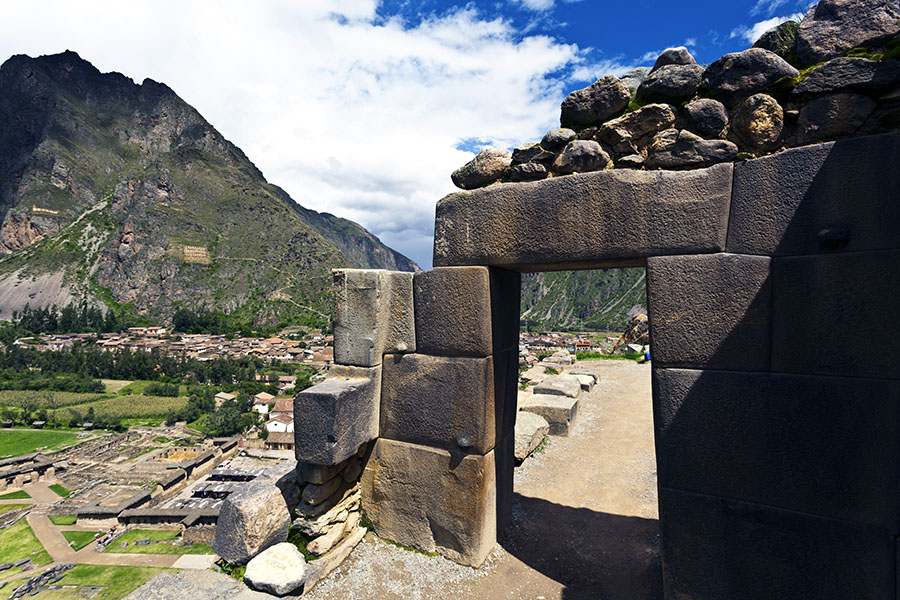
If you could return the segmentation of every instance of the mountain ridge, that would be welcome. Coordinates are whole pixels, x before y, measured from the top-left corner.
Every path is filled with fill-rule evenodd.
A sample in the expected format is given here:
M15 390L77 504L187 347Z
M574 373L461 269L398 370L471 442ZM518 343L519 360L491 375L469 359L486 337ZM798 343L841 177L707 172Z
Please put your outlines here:
M247 324L328 320L331 309L330 268L349 267L419 270L413 261L382 244L374 235L352 221L303 207L281 188L269 183L241 149L230 142L168 86L148 78L139 84L119 73L103 73L72 51L40 57L13 56L0 66L0 248L7 255L0 259L0 318L7 318L27 302L63 305L66 301L79 300L107 309L132 311L152 320L168 320L180 306L215 308Z

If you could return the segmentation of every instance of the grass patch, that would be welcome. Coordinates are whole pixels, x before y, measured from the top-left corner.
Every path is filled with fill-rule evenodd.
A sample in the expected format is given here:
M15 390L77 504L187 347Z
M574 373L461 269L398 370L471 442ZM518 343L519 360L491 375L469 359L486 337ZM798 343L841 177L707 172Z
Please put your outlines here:
M9 504L5 505L0 505L0 514L4 514L10 512L23 508L29 507L29 504Z
M308 537L298 530L291 529L289 533L287 542L295 545L304 556L308 562L317 560L319 557L307 551L307 546L312 540Z
M550 367L546 367L544 371L545 375L558 375L560 371L555 368Z
M154 438L154 441L158 443L168 443L172 440L168 438L163 436L158 437Z
M20 490L0 495L0 500L9 500L26 499L30 499L31 497L25 490Z
M161 572L174 570L151 567L117 566L95 565L77 565L72 569L67 571L65 577L59 581L56 585L74 585L80 587L95 586L104 588L95 596L91 596L99 600L120 600ZM67 600L81 596L78 589L63 589L52 591L42 591L38 597L42 600Z
M0 456L17 456L33 452L40 448L44 448L49 451L78 441L77 434L71 432L50 430L46 431L0 430Z
M75 525L77 521L77 515L48 515L51 522L55 525L64 526L68 526Z
M135 529L125 533L108 546L104 552L111 553L136 554L214 554L212 548L205 544L195 544L191 546L183 546L170 543L154 543L144 546L138 546L134 543L139 539L149 539L153 541L174 541L180 537L180 530L149 530ZM129 543L124 549L119 546L123 542Z
M642 361L644 356L643 353L607 354L596 352L584 352L576 354L576 360L627 360Z
M0 531L0 562L13 563L25 558L30 558L34 565L44 565L51 562L51 558L40 543L24 518L10 527ZM4 576L8 576L14 573L14 568L4 572Z
M107 393L111 393L115 394L119 392L124 388L130 385L135 382L128 380L118 380L104 379L101 380L105 387Z
M71 490L69 490L63 486L59 484L53 484L48 486L53 492L62 497L67 497L71 494Z
M62 531L62 534L66 539L71 547L76 551L80 550L95 540L95 532L89 531L82 531L70 530L68 531Z

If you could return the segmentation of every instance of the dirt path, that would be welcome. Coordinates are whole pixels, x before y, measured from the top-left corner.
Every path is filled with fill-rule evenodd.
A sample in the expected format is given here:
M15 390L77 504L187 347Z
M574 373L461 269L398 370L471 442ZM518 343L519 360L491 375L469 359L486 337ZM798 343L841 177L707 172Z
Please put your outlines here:
M480 569L469 569L441 559L401 550L374 540L363 541L346 563L307 596L308 600L369 599L554 600L662 600L652 418L650 367L629 361L598 361L578 364L599 373L601 380L592 393L581 398L577 425L569 438L552 437L546 451L533 457L516 469L513 525L503 541Z

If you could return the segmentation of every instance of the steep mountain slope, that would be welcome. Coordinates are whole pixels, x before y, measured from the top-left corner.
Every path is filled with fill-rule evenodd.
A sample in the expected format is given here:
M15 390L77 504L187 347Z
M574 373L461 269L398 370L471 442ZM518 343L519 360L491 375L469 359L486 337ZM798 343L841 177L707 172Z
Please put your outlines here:
M321 320L331 309L330 268L346 266L416 270L415 263L383 245L356 223L300 207L281 189L268 183L241 150L223 138L203 117L165 85L148 79L139 85L119 73L102 74L73 52L37 58L13 56L0 69L0 251L8 254L0 260L0 319L25 305L63 305L76 298L91 304L115 309L125 305L153 320L167 320L179 306L225 311L239 322L265 324Z
M635 309L646 310L646 292L645 273L643 268L576 271L566 271L525 274L522 279L522 322L534 329L591 330L607 329L616 330L623 329L631 312Z

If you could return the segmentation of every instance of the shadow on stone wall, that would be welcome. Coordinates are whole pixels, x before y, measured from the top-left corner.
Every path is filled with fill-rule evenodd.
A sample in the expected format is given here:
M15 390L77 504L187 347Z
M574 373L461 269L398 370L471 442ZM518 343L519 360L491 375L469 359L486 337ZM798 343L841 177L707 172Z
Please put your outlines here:
M509 553L544 575L564 585L563 600L584 600L602 598L606 600L662 600L662 577L659 553L659 524L657 520L615 515L556 504L542 499L514 494L513 501L514 525L506 530L501 544Z

